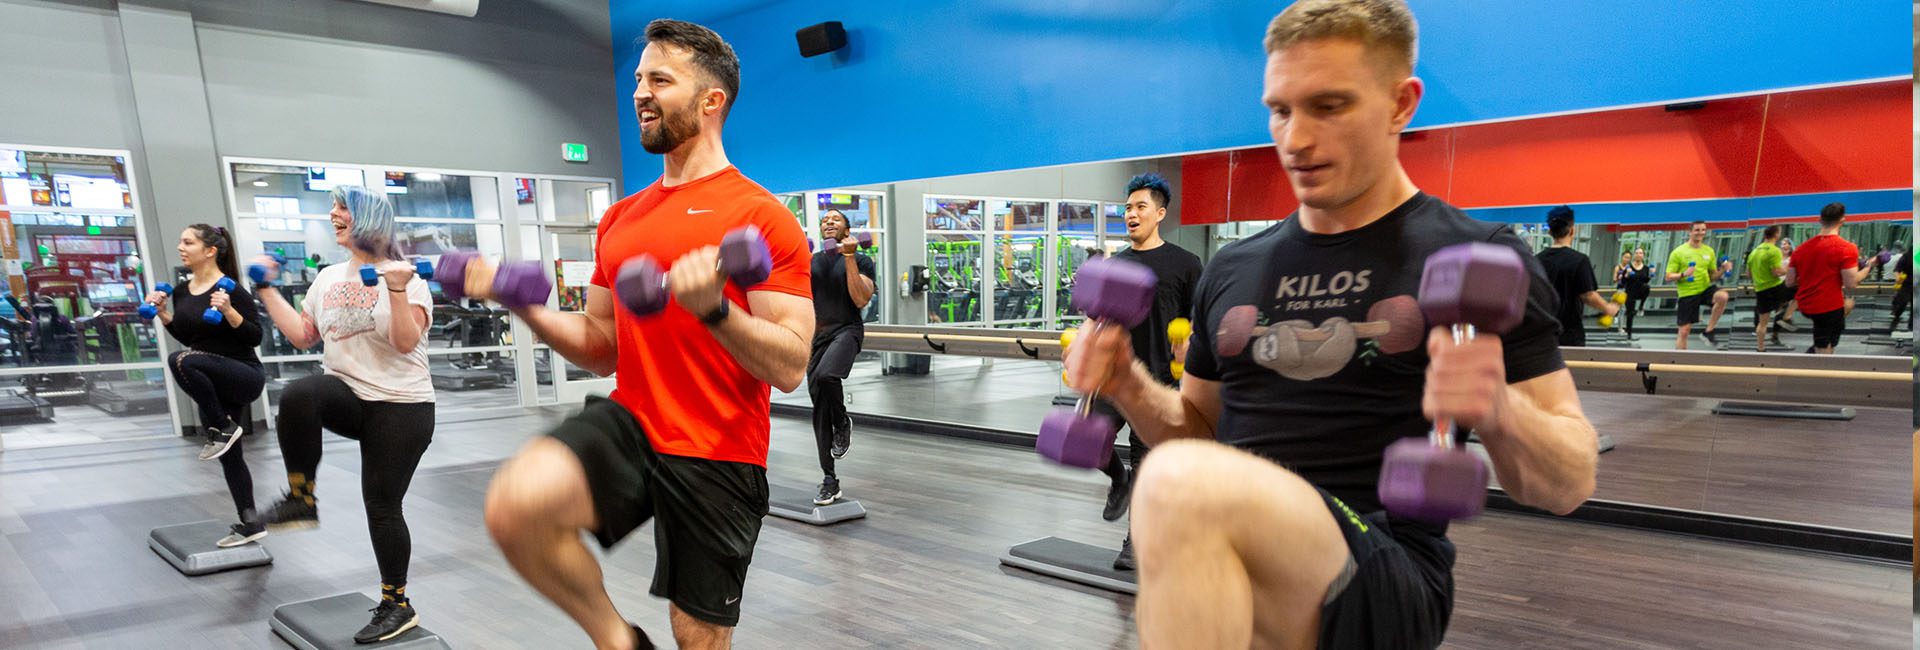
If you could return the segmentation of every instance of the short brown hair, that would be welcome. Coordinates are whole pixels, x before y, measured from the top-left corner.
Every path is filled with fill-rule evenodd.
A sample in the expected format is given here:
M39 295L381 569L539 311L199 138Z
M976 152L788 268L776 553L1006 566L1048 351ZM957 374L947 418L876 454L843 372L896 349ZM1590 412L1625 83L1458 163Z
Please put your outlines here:
M740 75L739 61L733 48L711 29L694 23L670 19L655 19L646 26L643 38L647 43L663 43L685 50L707 83L726 91L726 99L722 109L723 122L737 98Z
M1387 66L1386 71L1411 75L1417 56L1418 26L1412 13L1403 0L1299 0L1275 17L1268 27L1264 47L1269 56L1300 42L1329 38L1345 38L1360 41L1370 56Z

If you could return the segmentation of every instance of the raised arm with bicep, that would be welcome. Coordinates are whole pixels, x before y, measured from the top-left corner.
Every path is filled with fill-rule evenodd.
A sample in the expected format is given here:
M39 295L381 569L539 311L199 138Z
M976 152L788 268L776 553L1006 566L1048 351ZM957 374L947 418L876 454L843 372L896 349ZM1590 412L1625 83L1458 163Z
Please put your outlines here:
M288 343L301 350L309 349L321 340L317 327L307 315L295 309L276 287L268 286L257 287L257 293L275 327L287 339Z
M748 298L752 314L733 306L727 318L709 329L725 349L751 374L784 392L793 392L804 379L815 324L811 301L807 298L774 291L749 291Z
M1212 439L1221 410L1219 383L1187 375L1177 390L1156 381L1144 364L1133 358L1131 351L1131 335L1124 327L1107 326L1083 329L1079 338L1068 348L1065 360L1070 384L1077 390L1095 392L1118 409L1142 440L1151 445L1178 438Z
M871 300L875 292L875 284L872 279L863 274L855 255L844 255L849 295L857 309L865 309Z
M1500 413L1496 426L1475 429L1490 455L1501 488L1518 502L1564 516L1591 496L1595 488L1598 458L1598 439L1596 430L1583 414L1570 371L1565 369L1507 386L1504 409Z
M614 326L615 321L613 296L610 289L596 285L588 285L586 291L586 310L582 312L560 312L547 309L543 304L509 309L533 330L537 337L574 364L603 378L615 372L617 365L617 343Z

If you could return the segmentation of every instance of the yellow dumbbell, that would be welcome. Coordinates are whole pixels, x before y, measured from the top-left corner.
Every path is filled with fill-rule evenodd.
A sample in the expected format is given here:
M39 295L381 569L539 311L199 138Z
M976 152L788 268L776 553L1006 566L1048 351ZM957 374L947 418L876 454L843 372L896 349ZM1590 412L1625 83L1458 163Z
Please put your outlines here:
M1062 358L1064 359L1067 350L1077 335L1077 328L1066 328L1062 333L1060 337L1060 342ZM1064 366L1061 375L1062 383L1070 387L1070 383L1067 379L1067 372Z
M1613 327L1614 319L1613 315L1602 315L1599 319L1599 323L1603 328L1610 329Z
M1611 296L1611 301L1618 304L1626 304L1628 296L1624 291L1616 290Z
M1192 331L1190 319L1184 318L1176 318L1168 323L1167 332L1171 345L1176 348L1182 345L1190 338ZM1175 360L1170 365L1170 372L1173 379L1177 381L1182 378L1184 371L1184 364Z

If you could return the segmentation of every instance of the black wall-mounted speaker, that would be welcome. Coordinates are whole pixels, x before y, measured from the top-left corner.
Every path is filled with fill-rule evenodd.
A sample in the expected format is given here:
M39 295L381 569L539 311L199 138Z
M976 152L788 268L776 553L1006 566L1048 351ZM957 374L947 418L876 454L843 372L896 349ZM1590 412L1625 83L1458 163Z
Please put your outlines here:
M796 36L802 57L811 57L839 50L847 44L846 33L840 21L830 21L799 29Z

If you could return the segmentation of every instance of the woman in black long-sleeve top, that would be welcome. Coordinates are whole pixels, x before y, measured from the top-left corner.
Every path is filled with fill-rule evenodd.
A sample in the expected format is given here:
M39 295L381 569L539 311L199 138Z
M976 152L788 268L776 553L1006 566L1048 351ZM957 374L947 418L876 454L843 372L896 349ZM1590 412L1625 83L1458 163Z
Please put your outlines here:
M254 296L240 286L237 259L228 230L205 224L195 224L182 231L176 250L193 277L168 295L154 290L146 300L161 307L159 317L170 334L188 348L169 355L168 366L180 388L197 404L202 424L208 427L208 440L200 454L201 461L219 458L239 517L230 534L216 543L225 548L253 542L266 534L264 525L256 521L252 482L239 443L249 422L242 422L244 409L261 395L267 377L255 352L264 334ZM234 279L234 288L226 291L215 287L222 277ZM216 310L220 320L208 324L202 315L210 308Z

